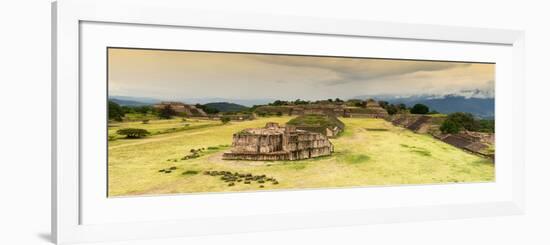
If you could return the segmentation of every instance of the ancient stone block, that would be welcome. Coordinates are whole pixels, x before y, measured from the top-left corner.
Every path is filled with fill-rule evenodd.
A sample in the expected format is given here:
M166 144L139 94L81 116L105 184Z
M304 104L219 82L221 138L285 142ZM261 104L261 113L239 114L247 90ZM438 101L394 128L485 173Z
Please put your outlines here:
M263 161L286 160L296 160L329 155L334 151L333 146L326 136L320 133L296 129L295 126L289 125L282 127L275 123L267 123L264 128L260 128L246 129L236 133L233 136L232 150L223 154L223 159L230 160L252 160Z

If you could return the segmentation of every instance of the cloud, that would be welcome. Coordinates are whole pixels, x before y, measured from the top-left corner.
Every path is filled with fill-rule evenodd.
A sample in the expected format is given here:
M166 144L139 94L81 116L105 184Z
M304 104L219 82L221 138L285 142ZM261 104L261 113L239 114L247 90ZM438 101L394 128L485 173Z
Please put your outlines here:
M396 76L426 71L437 71L469 66L469 63L429 61L401 60L379 59L349 58L326 57L320 58L318 57L262 55L264 56L252 56L253 59L261 62L283 66L316 68L327 70L335 73L336 78L326 81L326 84L333 85L356 82L360 82L371 79Z
M109 53L109 90L111 94L148 97L153 95L162 98L194 98L199 97L252 99L265 98L292 99L302 99L351 98L358 95L393 94L418 94L422 93L445 94L457 91L478 89L485 90L494 90L494 64L378 59L299 56L219 53L211 52L170 51L113 49Z

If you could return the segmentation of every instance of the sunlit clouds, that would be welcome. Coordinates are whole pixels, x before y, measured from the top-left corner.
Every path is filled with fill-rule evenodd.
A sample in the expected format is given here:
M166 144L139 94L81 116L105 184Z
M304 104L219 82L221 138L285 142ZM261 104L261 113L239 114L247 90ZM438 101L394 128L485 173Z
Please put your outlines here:
M151 97L161 99L207 98L248 99L270 98L285 99L302 99L311 100L331 98L349 98L366 95L404 95L427 94L441 95L470 90L494 91L494 64L424 61L300 56L227 53L126 49L109 49L109 94L116 95Z

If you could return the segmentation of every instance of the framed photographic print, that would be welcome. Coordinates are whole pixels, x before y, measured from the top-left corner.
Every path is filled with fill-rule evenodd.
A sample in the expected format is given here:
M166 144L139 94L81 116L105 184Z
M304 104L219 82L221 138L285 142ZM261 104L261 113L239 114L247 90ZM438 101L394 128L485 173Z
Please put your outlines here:
M523 210L523 35L521 31L279 16L268 16L238 13L217 13L186 10L183 3L174 3L169 7L150 1L134 1L130 4L113 1L78 1L64 0L53 4L53 140L53 236L57 243L156 238L238 232L520 214Z

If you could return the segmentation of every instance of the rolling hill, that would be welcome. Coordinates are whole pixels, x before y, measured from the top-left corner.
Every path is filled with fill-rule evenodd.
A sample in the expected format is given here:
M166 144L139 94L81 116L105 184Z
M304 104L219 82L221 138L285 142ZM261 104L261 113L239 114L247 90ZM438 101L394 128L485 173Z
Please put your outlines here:
M120 105L121 106L127 106L132 107L143 106L150 105L150 104L142 102L130 100L126 100L114 98L110 98L109 100L114 102Z

